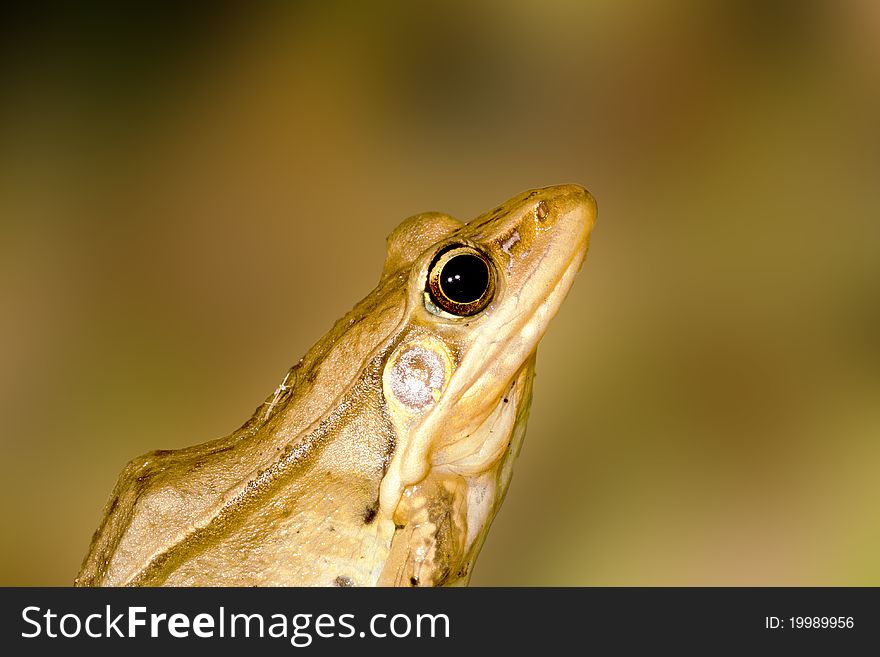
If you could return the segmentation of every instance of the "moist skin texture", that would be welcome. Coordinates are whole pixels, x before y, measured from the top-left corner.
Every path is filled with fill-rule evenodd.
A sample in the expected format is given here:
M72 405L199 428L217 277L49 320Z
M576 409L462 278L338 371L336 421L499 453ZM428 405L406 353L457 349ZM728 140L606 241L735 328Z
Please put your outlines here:
M377 287L331 328L286 375L252 417L230 436L179 450L150 452L131 461L121 473L75 583L80 586L153 585L430 586L466 584L484 538L506 492L525 431L537 346L583 263L596 213L595 200L580 186L564 185L527 191L466 224L441 213L425 213L408 218L388 237L386 261ZM425 287L436 255L454 244L480 253L492 270L494 287L490 303L473 316L455 316L440 309Z

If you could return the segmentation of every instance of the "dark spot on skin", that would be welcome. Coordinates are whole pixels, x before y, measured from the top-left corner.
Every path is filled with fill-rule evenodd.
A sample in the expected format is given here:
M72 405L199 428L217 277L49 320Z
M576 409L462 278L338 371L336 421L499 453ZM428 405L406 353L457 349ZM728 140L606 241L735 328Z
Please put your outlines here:
M509 399L505 397L504 399L503 397L503 402L506 403L510 402L509 401Z
M330 526L329 531L334 532L335 532L335 528Z
M155 450L153 454L154 456L159 457L167 456L167 455L171 454L171 450Z
M396 530L400 530L404 529L406 525L395 524L395 528Z
M218 448L213 450L208 453L209 457L211 455L219 454L228 451L232 450L234 447L234 445L226 445L228 446L220 447Z
M411 586L415 586L414 587L419 585L419 578L415 576L410 577L410 582Z
M396 441L394 436L390 434L388 443L387 450L383 456L382 465L382 476L383 478L388 469L396 446ZM382 400L382 405L383 413L387 413L387 408L383 395Z
M365 509L363 516L364 524L368 525L372 523L375 519L378 511L379 505L379 500L377 499L374 503Z
M354 582L351 578L344 576L340 575L335 578L334 583L335 587L353 587L355 586Z

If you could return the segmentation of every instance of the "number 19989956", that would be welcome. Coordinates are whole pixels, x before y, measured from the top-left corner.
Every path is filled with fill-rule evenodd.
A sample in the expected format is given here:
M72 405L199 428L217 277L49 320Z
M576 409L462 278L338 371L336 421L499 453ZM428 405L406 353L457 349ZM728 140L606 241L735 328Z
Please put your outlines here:
M852 616L846 617L842 616L834 617L805 617L793 616L789 618L791 628L796 629L851 629L854 625L854 620Z

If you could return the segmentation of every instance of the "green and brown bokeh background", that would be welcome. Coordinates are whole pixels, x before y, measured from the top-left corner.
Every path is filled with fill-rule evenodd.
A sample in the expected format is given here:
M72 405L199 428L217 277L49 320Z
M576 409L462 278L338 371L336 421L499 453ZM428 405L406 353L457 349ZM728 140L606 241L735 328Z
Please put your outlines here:
M5 11L0 42L0 482L0 585L71 584L117 475L128 458L152 449L181 447L226 434L240 425L309 346L375 284L383 262L385 237L407 214L440 209L465 220L525 189L564 182L581 182L598 198L600 213L586 266L540 347L531 424L509 494L474 571L476 585L880 585L880 58L880 10L873 0L710 2L696 0L555 2L536 1L410 5L383 3L206 3L201 10Z

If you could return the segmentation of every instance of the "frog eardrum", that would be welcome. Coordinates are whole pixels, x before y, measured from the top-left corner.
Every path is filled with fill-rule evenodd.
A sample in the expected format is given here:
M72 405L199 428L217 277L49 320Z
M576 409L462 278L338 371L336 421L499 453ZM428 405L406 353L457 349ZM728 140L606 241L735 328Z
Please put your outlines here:
M385 262L377 287L334 325L285 376L243 426L225 437L178 450L157 450L133 459L119 476L75 583L81 586L442 586L467 584L477 556L506 493L525 432L530 404L537 346L584 262L597 209L592 196L578 185L564 185L527 191L465 224L443 213L427 212L406 219L388 236Z

